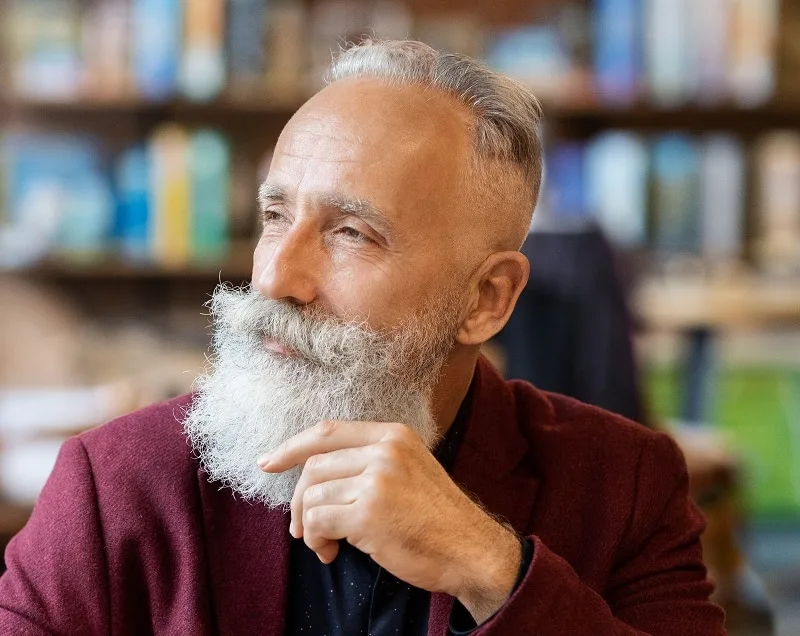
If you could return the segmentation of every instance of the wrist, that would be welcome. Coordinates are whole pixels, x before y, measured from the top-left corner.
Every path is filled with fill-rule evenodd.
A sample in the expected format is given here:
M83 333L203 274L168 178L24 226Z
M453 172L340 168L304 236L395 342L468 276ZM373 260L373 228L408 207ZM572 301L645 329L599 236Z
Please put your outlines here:
M470 613L478 624L484 622L500 609L510 596L516 582L522 560L522 543L512 531L496 523L498 531L494 537L482 543L479 555L470 561L470 566L455 597Z

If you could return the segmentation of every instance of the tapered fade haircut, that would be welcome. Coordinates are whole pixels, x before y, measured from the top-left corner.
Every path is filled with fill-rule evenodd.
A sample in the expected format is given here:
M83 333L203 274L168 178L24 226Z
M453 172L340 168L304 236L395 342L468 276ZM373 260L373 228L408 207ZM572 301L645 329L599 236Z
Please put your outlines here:
M511 78L493 71L483 64L466 56L440 52L423 43L409 40L368 40L345 46L335 55L325 79L328 84L348 78L372 78L398 85L413 85L440 91L464 104L473 115L474 161L475 174L494 195L523 209L516 211L527 218L528 225L539 194L542 176L542 146L540 133L542 110L539 101L528 89ZM520 245L528 226L519 238Z

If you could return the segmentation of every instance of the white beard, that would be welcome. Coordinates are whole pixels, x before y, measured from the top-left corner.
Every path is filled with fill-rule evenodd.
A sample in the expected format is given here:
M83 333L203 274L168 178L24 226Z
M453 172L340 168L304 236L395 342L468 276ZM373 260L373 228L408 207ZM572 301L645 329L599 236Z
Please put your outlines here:
M362 324L346 323L282 301L270 301L249 288L235 289L220 284L209 303L214 329L209 372L197 379L197 394L184 419L184 430L197 457L212 481L220 482L244 498L274 507L289 504L300 475L300 466L279 474L264 473L256 466L257 459L286 440L324 420L403 422L418 433L429 449L434 447L439 436L431 409L431 393L453 345L459 319L453 297L440 299L434 306L390 332L377 332ZM267 350L264 345L265 336L298 353L285 357Z

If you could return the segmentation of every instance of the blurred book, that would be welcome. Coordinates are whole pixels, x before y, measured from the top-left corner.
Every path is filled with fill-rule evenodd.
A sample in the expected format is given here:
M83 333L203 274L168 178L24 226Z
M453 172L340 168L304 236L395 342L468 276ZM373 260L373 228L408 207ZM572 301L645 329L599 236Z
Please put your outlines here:
M179 267L187 265L190 255L190 188L189 165L189 135L179 124L164 124L155 132L149 142L149 149L151 169L150 199L149 208L152 212L150 228L152 249L156 260L167 267Z
M229 0L227 4L227 35L226 40L230 70L228 89L233 98L242 100L256 99L263 88L265 68L265 53L267 17L267 0Z
M181 66L181 85L184 96L193 101L208 101L218 96L226 82L225 29L225 7L224 0L184 0L184 33Z
M2 143L7 182L6 205L8 209L8 224L17 230L16 242L0 254L0 264L7 266L18 266L29 263L45 255L49 250L58 250L76 259L96 255L105 248L113 219L113 206L109 183L103 167L98 144L90 137L64 134L54 135L20 133L7 136Z
M645 245L647 238L647 228L646 224L649 150L644 140L635 133L623 131L610 131L595 138L588 147L586 161L588 201L589 208L604 231L614 244L626 247L640 247Z
M740 257L743 251L746 171L746 159L745 150L741 142L729 134L715 134L707 137L702 141L701 152L701 186L702 254L713 261L731 262Z
M133 260L144 260L150 256L150 213L149 188L151 182L148 153L144 146L138 144L122 153L116 164L117 214L115 233L124 257Z
M728 97L728 66L731 17L730 8L732 0L703 0L692 2L688 5L692 40L694 44L696 71L695 100L705 106L717 106Z
M331 56L348 42L359 42L366 36L371 35L369 27L370 9L371 3L364 0L327 0L313 5L311 13L311 21L308 31L311 37L305 38L310 53L310 66L306 80L306 90L315 92L323 86L323 80L331 61Z
M266 86L271 100L292 104L307 94L306 75L310 61L307 29L308 18L305 6L298 0L270 0L267 16L265 55L266 70L265 74ZM317 78L318 84L322 78Z
M652 152L652 192L654 227L654 245L657 250L666 254L694 254L699 251L700 243L699 185L700 155L695 142L688 136L677 133L671 133L660 136L654 144Z
M131 88L129 71L131 18L129 0L94 0L86 7L82 24L83 76L82 85L84 94L91 98L104 99L116 98L128 94Z
M484 57L487 35L486 29L481 20L472 13L465 11L449 11L445 13L426 14L414 19L414 37L438 50L453 53L475 57Z
M594 0L594 69L597 92L601 101L609 104L622 106L632 104L636 99L640 90L642 59L642 24L641 3L637 0Z
M107 175L96 169L90 169L78 173L70 185L71 195L65 199L59 229L57 247L60 256L75 260L89 260L103 255L108 246L108 240L114 225L115 207L113 195Z
M757 212L758 224L755 243L755 253L761 267L769 273L780 274L795 273L800 270L800 133L783 131L769 134L758 141L755 154L757 190Z
M571 75L573 68L566 45L555 25L551 23L544 22L535 24L513 27L501 30L489 41L486 54L488 63L494 70L512 77L535 90L538 98L557 103L565 101L569 92Z
M757 107L769 101L774 95L776 83L776 61L779 12L779 0L730 0L732 4L731 48L729 73L733 96L740 105L747 107Z
M561 141L556 143L547 150L547 175L544 194L546 200L545 207L552 216L564 219L586 218L588 214L587 205L587 194L585 172L585 147L582 142L574 141Z
M80 5L74 0L11 0L5 10L3 35L11 73L11 87L15 94L26 98L66 100L75 98L79 92L81 80Z
M138 92L146 98L152 100L166 100L175 94L178 82L178 70L181 53L182 31L182 0L132 0L133 21L132 52L133 75Z
M691 36L690 23L691 0L644 0L644 40L646 48L646 71L650 97L657 106L671 108L685 104L693 96L696 85L694 75L694 41Z
M199 130L192 134L189 147L191 190L190 196L191 206L191 247L193 259L203 261L218 260L226 254L228 243L228 225L230 201L230 179L231 153L228 140L218 132L211 130Z

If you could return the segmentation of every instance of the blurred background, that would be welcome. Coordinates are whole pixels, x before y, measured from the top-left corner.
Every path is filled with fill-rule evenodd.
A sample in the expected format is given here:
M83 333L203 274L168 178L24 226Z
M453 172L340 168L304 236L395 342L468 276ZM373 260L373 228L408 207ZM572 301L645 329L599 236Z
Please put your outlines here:
M246 282L256 233L255 195L279 131L303 99L319 88L333 49L366 36L420 39L440 49L473 55L530 86L545 105L546 183L525 249L534 271L513 321L487 351L509 377L522 377L674 433L688 455L694 496L710 518L705 550L721 601L729 610L732 634L800 634L800 0L254 0L0 0L0 534L3 543L23 525L64 437L156 400L186 392L203 364L209 326L202 307L217 281Z

